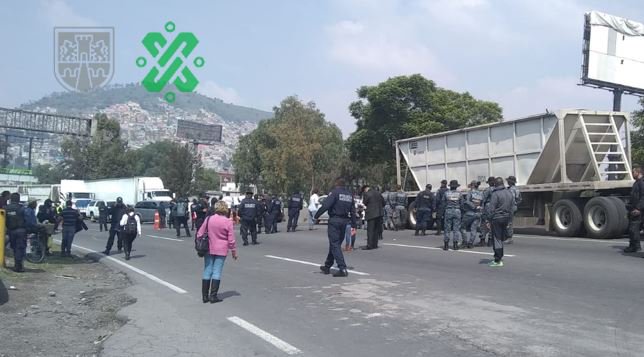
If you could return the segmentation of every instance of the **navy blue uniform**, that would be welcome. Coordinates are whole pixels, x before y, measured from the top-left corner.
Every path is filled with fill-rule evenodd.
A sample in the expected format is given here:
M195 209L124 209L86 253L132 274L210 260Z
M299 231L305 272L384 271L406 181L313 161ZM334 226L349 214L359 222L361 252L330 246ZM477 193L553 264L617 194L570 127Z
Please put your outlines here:
M314 218L318 219L323 213L328 211L329 218L328 227L329 251L324 265L328 268L332 267L335 261L339 269L342 271L346 270L346 266L341 247L344 237L347 224L350 224L352 228L356 228L356 219L355 206L353 196L350 191L343 187L336 187L323 202L322 206L317 211Z
M288 205L288 215L289 217L287 225L287 231L295 231L299 217L300 212L303 207L303 201L302 197L299 193L295 193L289 200Z
M121 217L125 214L125 205L121 203L116 203L110 210L111 221L109 237L106 246L106 251L108 254L112 247L114 242L114 237L117 236L117 245L118 251L121 251L123 246L123 238L120 232L120 225L119 227Z
M23 267L23 260L26 254L26 231L25 214L23 206L18 203L11 203L5 207L6 213L6 229L10 239L10 245L14 252L15 270L18 271L22 271Z
M250 232L253 244L257 244L257 230L256 219L258 216L258 209L260 205L257 201L252 198L244 198L241 202L238 210L241 222L240 232L244 243L246 246L248 243L248 233Z
M268 220L267 233L277 233L277 225L279 217L282 211L282 202L277 198L273 198L268 205Z
M77 222L80 218L80 215L78 211L70 207L66 207L62 212L61 215L63 219L62 230L62 234L61 251L63 255L71 255L71 248L76 231Z
M423 234L424 235L427 228L431 227L431 221L432 213L435 208L435 198L434 194L431 190L427 189L419 193L415 201L416 215L416 227L415 232L417 235L421 229Z
M264 225L267 232L266 224L267 214L267 206L265 200L260 200L262 201L258 201L258 208L257 225L257 229L258 233L261 233L261 230Z

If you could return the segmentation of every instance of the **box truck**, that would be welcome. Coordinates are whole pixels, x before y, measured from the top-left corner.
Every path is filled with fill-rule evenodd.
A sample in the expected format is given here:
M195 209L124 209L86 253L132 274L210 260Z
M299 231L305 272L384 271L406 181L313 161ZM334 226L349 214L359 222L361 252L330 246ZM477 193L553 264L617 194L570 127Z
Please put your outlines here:
M125 204L134 206L138 202L146 200L169 201L172 199L170 191L164 188L163 181L158 177L135 177L131 178L121 178L83 181L87 189L94 193L96 198L107 201L115 201L117 197L122 197Z

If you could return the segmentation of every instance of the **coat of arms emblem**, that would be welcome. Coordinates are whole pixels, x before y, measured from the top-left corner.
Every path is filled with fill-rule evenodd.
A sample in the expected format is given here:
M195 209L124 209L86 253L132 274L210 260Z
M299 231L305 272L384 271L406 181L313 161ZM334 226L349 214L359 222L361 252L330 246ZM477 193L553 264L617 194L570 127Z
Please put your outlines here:
M87 92L105 85L109 83L113 75L114 69L114 28L108 27L91 28L87 27L55 27L54 32L54 72L59 83L68 90L82 92Z

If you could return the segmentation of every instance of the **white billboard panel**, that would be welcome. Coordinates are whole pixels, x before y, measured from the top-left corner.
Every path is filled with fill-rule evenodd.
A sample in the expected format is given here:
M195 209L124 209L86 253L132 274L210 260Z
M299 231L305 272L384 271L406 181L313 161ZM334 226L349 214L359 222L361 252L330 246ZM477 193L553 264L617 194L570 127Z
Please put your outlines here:
M599 12L594 11L586 14L584 41L584 61L582 77L583 83L608 87L616 87L635 92L644 92L644 24Z

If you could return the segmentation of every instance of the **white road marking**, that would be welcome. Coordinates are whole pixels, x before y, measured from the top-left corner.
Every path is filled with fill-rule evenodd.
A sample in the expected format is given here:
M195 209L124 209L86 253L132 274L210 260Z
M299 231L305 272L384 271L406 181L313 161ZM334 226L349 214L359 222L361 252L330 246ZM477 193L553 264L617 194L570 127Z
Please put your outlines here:
M270 255L265 255L265 257L269 258L282 260L292 262L308 265L319 267L321 265L311 262L303 261L289 258L281 257ZM346 269L350 272L357 275L368 276L371 274L367 273L366 273L350 269ZM337 270L336 268L332 268L332 270Z
M145 235L148 237L156 239L161 239L173 241L183 242L184 240L172 238L163 237L159 236L149 235Z
M389 246L394 246L412 248L416 248L430 250L443 250L442 248L432 247L413 245L400 244L390 243L381 243L382 245ZM491 256L494 253L476 251L470 250L458 250L456 251L450 250L451 252L464 253L474 254L485 255ZM515 257L515 255L504 254L504 257Z
M236 316L232 316L227 318L231 322L253 334L259 337L285 353L289 355L295 355L300 354L303 352L297 348L278 338L254 325Z
M119 260L109 256L106 256L103 258L118 264L139 274L172 290L180 294L186 294L187 291L155 276L131 265ZM100 253L98 252L72 243L72 247L85 251L89 253ZM54 240L55 242L60 244L62 242L59 240Z
M545 236L525 235L517 235L515 240L520 240L525 238L532 239L553 240L570 242L574 243L575 242L587 242L594 243L615 244L628 244L628 241L621 240L602 240L596 239L574 238L549 237Z

